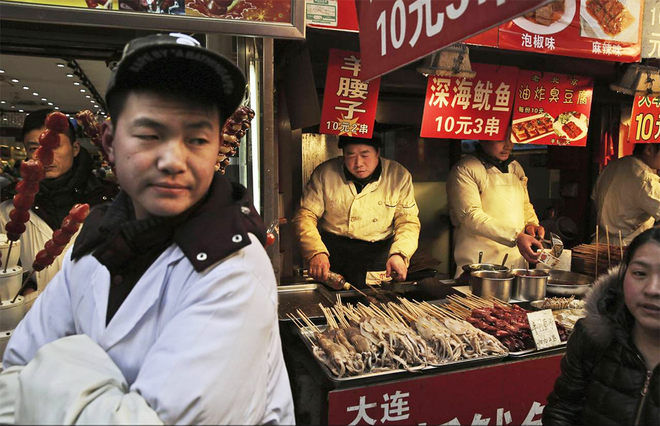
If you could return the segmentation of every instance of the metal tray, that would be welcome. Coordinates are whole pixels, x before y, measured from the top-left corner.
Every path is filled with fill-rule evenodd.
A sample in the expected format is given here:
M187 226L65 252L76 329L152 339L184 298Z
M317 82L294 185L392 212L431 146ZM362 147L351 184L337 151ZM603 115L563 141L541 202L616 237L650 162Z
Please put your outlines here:
M379 378L385 376L389 376L398 375L404 373L414 373L424 371L439 371L460 365L468 365L493 360L499 360L506 358L507 354L489 356L457 361L440 364L430 364L426 366L416 366L409 369L411 370L399 369L385 371L365 373L357 376L337 377L330 371L328 367L317 360L313 353L312 343L306 336L312 336L313 332L308 326L303 329L296 328L299 335L310 352L310 354L325 373L328 379L334 382L353 382L351 381ZM328 325L319 325L318 328L324 332Z
M550 352L562 349L567 345L567 341L563 341L560 345L553 347L540 350L535 348L527 349L522 351L514 352L509 352L509 357L513 358L517 358L545 353L546 352Z
M294 285L278 286L278 316L280 321L291 321L287 316L287 312L297 317L296 309L302 309L310 319L316 319L325 318L319 306L320 302L324 307L329 307L334 305L334 301L332 301L325 295L323 286L319 284L303 284L299 285Z

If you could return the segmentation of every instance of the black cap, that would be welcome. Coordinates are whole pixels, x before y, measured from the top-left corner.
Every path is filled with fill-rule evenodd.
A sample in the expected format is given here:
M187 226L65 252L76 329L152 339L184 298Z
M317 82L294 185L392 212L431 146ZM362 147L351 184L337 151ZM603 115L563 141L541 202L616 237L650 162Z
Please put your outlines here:
M224 117L228 118L238 107L244 98L246 83L244 74L232 61L217 53L202 47L198 41L188 35L175 33L146 36L132 40L125 46L122 57L110 78L106 94L106 102L116 90L146 87L179 87L194 96L199 93L205 98L214 100Z
M362 138L356 138L345 136L339 136L338 141L338 148L343 149L348 145L353 144L362 144L371 146L379 150L382 146L382 142L380 138L374 136L370 139Z

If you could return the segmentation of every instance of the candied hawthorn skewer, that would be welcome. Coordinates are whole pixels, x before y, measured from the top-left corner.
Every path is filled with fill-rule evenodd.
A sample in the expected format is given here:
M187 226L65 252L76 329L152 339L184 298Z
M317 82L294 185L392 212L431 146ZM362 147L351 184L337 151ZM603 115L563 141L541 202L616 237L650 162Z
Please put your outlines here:
M227 119L223 127L221 134L222 139L217 161L218 171L224 174L226 168L229 163L229 157L234 156L240 144L240 139L244 137L247 131L251 126L251 121L255 116L255 112L246 105L242 105L233 113L231 117Z
M90 208L88 204L76 204L70 210L68 215L63 219L60 229L54 231L51 239L46 242L44 248L38 252L32 266L32 271L24 281L15 297L12 299L12 304L24 289L35 272L40 271L51 265L57 256L59 256L71 239L76 233L89 214Z
M39 189L39 183L45 176L45 168L53 162L54 154L53 150L59 146L60 140L60 134L68 131L69 123L67 117L61 113L56 111L51 113L46 117L45 124L46 129L39 137L40 146L33 155L34 158L21 164L20 173L23 179L16 187L17 194L13 198L14 209L10 212L10 221L4 226L10 243L5 264L4 272L6 272L13 244L26 230L26 224L29 220L29 211L33 204L35 196Z

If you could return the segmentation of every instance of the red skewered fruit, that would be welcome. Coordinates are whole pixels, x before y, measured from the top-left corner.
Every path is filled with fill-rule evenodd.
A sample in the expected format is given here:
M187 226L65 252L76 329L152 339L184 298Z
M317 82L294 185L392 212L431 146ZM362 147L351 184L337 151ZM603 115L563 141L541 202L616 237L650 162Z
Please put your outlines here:
M41 162L45 166L52 164L54 157L54 150L43 147L39 147L33 154L33 157Z
M26 223L29 221L30 215L29 211L25 211L16 209L12 209L12 210L9 215L11 221L17 222L20 223Z
M237 150L240 145L240 139L245 136L246 132L251 126L251 121L255 116L255 112L247 106L243 105L238 108L226 121L221 132L221 145L216 165L219 172L224 174L226 167L229 163L228 157L236 155Z
M30 182L38 182L45 177L45 173L43 164L39 160L32 159L22 163L20 167L20 173L23 179Z
M88 204L76 204L70 209L69 214L62 220L61 228L55 231L51 239L46 242L44 249L38 253L33 264L34 271L40 271L52 264L55 259L64 249L86 218L90 210Z
M39 188L38 182L29 181L25 180L20 180L17 184L15 188L17 193L29 195L34 195L38 192Z
M60 143L60 135L57 131L48 129L42 133L39 137L39 144L44 148L53 150L58 148Z
M67 117L63 113L56 111L49 113L46 118L45 123L46 128L52 130L56 131L58 133L67 133L69 126L69 122Z

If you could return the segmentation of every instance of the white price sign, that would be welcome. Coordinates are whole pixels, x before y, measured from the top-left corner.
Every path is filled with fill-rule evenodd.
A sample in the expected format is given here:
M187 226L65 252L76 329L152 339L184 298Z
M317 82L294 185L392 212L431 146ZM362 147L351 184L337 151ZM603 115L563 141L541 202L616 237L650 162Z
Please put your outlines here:
M550 309L546 309L540 311L527 313L527 315L531 330L537 349L543 349L560 345L562 343L560 339L554 317Z

